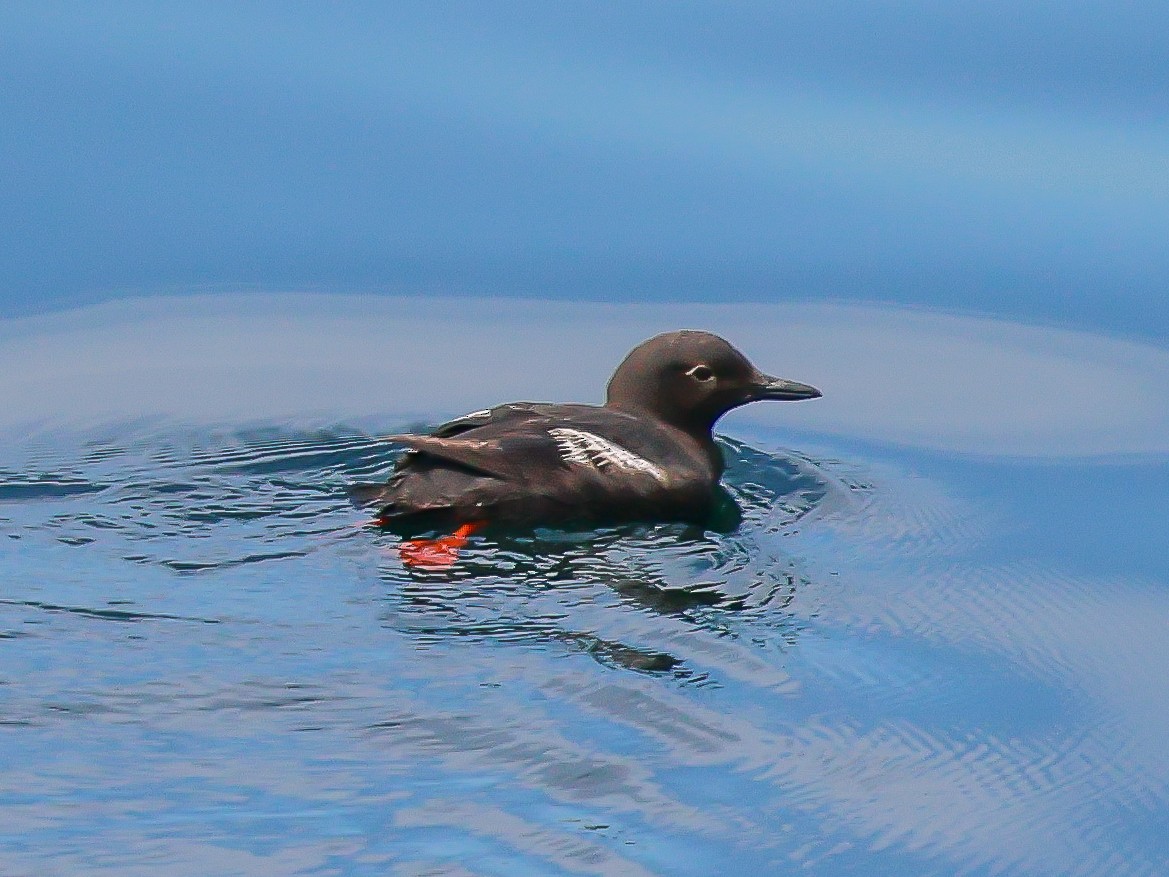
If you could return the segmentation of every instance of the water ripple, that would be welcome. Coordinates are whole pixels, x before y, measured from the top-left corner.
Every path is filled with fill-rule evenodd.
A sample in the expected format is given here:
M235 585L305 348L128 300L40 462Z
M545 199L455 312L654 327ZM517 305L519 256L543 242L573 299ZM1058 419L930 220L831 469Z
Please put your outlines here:
M733 534L672 525L475 538L450 571L403 569L393 536L366 526L345 498L345 483L385 476L393 461L376 428L210 430L148 425L6 449L0 488L5 578L0 614L0 733L5 737L0 870L132 873L153 856L191 874L210 862L244 875L368 861L370 873L474 873L489 861L508 873L709 874L733 860L742 873L1162 874L1167 860L1157 816L1169 805L1168 718L1161 675L1166 613L1164 593L1132 578L1099 579L1035 560L987 557L981 547L994 538L992 513L932 479L832 454L799 454L759 442L725 440L728 488L744 515ZM1124 831L1109 828L1115 813L1127 813ZM449 868L435 851L457 850Z

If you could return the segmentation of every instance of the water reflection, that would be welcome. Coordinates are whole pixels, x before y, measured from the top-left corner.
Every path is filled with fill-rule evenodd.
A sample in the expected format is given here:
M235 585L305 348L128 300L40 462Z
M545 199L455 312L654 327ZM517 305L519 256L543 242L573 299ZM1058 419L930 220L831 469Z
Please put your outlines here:
M380 413L430 420L513 399L597 400L615 364L633 344L659 331L690 325L723 333L765 369L808 376L827 394L814 406L752 406L731 415L727 423L754 424L909 446L996 456L1065 457L1169 452L1169 352L1159 347L1076 332L919 311L841 305L606 305L529 301L388 299L356 296L256 295L117 302L48 317L0 323L0 426L86 424L103 419L167 415L190 421L317 417L321 423L361 423Z
M793 434L731 420L726 486L742 510L742 525L728 533L673 526L483 536L445 573L402 569L392 535L361 526L344 485L386 476L393 458L377 435L404 426L409 410L380 421L368 413L456 376L451 393L508 398L507 382L546 381L550 398L572 398L582 376L542 372L509 376L505 354L494 382L445 362L432 375L405 354L419 381L388 384L399 358L332 402L367 416L312 425L199 426L154 419L84 425L97 411L201 397L191 383L244 357L205 339L225 360L176 349L176 369L125 373L106 399L84 395L103 385L100 325L89 343L79 323L70 379L0 372L4 391L42 381L34 404L76 400L73 424L4 443L0 464L0 538L4 581L0 604L0 872L205 873L209 862L222 872L477 873L493 861L501 872L710 875L733 860L741 873L1154 875L1169 858L1161 816L1169 796L1169 716L1160 667L1169 612L1163 580L1135 574L1119 553L1105 575L1068 562L1067 510L1086 509L1104 536L1122 525L1152 540L1162 518L1129 513L1162 464L1109 465L1124 486L1101 500L1098 477L1034 501L1039 473L1062 467L981 459L959 463L900 450L884 463L855 452L786 449ZM236 378L239 399L202 399L224 419L237 402L292 404L323 392L314 379L262 397L263 382L289 361L273 326L272 361ZM1123 447L1071 410L1046 433L1054 453ZM947 443L960 437L908 395L875 420L874 430L936 430ZM58 323L24 327L28 362L45 362L65 336ZM583 367L608 372L607 352L582 348ZM999 437L1025 446L1041 434L1000 427ZM326 353L303 349L317 364L300 375L326 375ZM152 356L150 332L129 359ZM778 338L751 353L784 352ZM1131 448L1154 439L1137 429Z
M727 534L683 524L630 526L578 533L549 530L474 538L451 569L404 568L388 549L381 573L391 588L390 608L383 617L386 623L422 642L453 638L500 642L560 643L571 651L582 651L609 665L709 681L711 669L738 675L727 663L742 663L744 648L735 642L746 635L758 643L765 635L787 643L794 633L784 612L802 578L798 561L758 537L780 535L831 501L833 476L809 459L763 453L741 442L724 441L728 488L739 504L742 525ZM637 619L648 614L654 621L640 623Z

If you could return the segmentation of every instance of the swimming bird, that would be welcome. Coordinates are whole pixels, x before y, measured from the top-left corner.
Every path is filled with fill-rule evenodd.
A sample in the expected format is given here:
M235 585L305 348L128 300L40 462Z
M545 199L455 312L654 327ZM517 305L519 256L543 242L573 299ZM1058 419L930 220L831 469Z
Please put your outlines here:
M351 486L354 501L379 508L374 523L402 532L455 529L451 536L402 543L402 560L413 566L447 566L472 532L488 524L523 526L670 521L704 522L717 507L724 461L711 433L716 421L728 411L754 401L811 399L823 395L813 386L764 374L726 340L709 332L685 330L658 335L633 348L611 376L604 405L515 402L468 414L440 426L428 435L403 434L385 437L407 447L386 484Z

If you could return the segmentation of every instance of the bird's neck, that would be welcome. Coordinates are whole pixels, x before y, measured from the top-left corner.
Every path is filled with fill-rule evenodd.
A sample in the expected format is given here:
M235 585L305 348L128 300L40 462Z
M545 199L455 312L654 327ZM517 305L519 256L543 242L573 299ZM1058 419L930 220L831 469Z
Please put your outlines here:
M691 416L671 416L671 412L625 400L610 400L605 403L605 408L646 420L662 424L681 434L696 446L710 462L716 477L720 476L724 468L723 456L713 436L714 419Z
M677 410L668 405L649 403L634 399L609 399L604 407L666 424L685 433L699 442L712 442L713 427L719 415L711 415L706 412L690 410L686 411Z

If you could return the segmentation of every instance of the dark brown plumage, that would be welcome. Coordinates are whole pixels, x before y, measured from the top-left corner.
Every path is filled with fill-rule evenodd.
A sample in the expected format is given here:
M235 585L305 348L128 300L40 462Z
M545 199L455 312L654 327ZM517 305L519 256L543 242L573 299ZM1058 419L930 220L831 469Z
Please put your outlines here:
M378 506L378 522L399 529L447 528L482 521L526 526L634 521L703 521L714 509L723 461L710 431L720 416L734 408L761 399L808 399L822 395L815 387L764 375L725 340L707 332L681 331L655 336L632 350L610 378L605 405L510 403L452 420L428 435L401 435L388 438L407 447L386 485L358 485L350 489L359 503Z

